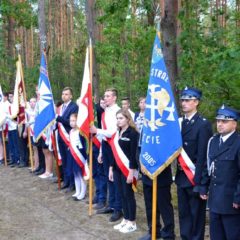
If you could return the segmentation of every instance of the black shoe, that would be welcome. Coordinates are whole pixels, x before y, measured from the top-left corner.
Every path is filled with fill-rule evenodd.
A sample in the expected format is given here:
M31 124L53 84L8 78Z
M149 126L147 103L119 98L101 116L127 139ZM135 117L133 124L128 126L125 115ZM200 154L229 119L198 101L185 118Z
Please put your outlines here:
M110 206L107 206L103 208L96 211L98 212L95 213L100 214L107 214L115 212L114 211L114 209L109 207Z
M23 163L20 163L18 166L18 168L22 168L27 167L27 165Z
M67 193L71 192L75 190L75 187L73 186L69 186L65 191L65 193Z
M35 173L40 171L42 169L39 167L37 168L33 171L32 172L32 168L30 171L31 173Z
M104 208L105 207L105 203L103 202L99 202L99 204L98 202L96 206L94 206L94 209L99 210Z
M15 165L15 163L11 161L7 164L10 165L8 166Z
M123 215L122 212L123 211L114 211L112 215L109 219L109 222L115 222L121 219Z
M152 238L151 234L147 233L147 234L137 240L151 240ZM161 237L157 235L156 234L156 239L161 239Z
M34 173L36 174L34 175L40 175L46 172L45 171L43 168L38 171Z
M12 167L10 168L13 168L18 165L14 163L8 166Z
M61 190L66 189L69 187L69 184L64 184L61 188Z

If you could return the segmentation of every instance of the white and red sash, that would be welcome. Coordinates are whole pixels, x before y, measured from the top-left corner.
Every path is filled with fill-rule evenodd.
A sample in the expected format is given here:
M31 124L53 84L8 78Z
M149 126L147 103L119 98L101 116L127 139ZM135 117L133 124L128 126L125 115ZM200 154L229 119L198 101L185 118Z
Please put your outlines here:
M112 137L106 139L109 144L110 145L116 162L121 171L126 178L128 177L130 169L129 166L129 160L119 145L118 141L119 139L119 132L117 131L118 132L114 133ZM134 173L132 187L134 191L136 191L137 181L138 171L135 171ZM103 129L107 129L105 119L105 115L103 112L102 117L102 125Z
M128 177L130 169L129 166L129 160L125 154L122 150L118 142L119 138L119 132L117 131L108 142L109 142L110 145L116 162L121 171L126 178ZM136 190L137 183L138 171L136 171L138 170L134 171L133 182L133 190Z
M65 128L64 127L62 123L58 122L58 128L59 134L63 140L65 144L69 147L70 143L69 135ZM59 116L60 114L60 106L57 110L58 114ZM63 104L61 107L61 112L62 110L62 108Z
M62 160L59 148L58 141L56 141L56 140L58 136L58 131L56 130L52 132L51 137L53 150L57 160L58 166L61 166L62 164Z
M194 164L187 154L185 150L182 148L180 155L178 157L178 161L184 172L189 180L193 186L195 185L194 181L195 171L196 168ZM180 130L182 126L182 124L183 118L179 118Z
M76 162L80 167L82 170L82 174L85 180L88 180L90 176L89 168L88 165L87 161L79 150L76 144L76 134L74 134L73 130L71 130L69 135L70 139L69 149L72 155ZM79 132L77 132L77 136L79 139ZM79 141L80 143L80 138Z

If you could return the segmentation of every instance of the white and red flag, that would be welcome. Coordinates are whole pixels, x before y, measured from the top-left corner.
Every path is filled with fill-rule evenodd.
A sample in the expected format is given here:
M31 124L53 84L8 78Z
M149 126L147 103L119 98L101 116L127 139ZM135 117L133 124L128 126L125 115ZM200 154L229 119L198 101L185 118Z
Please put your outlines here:
M92 84L90 78L89 56L89 48L87 48L86 53L85 63L83 79L82 84L81 93L80 97L78 101L79 108L78 112L77 125L79 127L80 133L86 140L87 142L87 146L89 146L89 144L90 130L89 132L90 127L94 122L94 114L92 96Z

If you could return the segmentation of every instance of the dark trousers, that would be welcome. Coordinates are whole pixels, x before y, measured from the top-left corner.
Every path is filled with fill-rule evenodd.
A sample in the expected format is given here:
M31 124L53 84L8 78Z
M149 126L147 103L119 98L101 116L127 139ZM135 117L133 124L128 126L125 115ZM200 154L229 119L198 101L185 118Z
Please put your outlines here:
M106 202L107 188L107 182L105 178L106 178L104 174L103 164L99 164L97 159L98 159L99 154L99 150L94 144L93 146L93 177L95 184L95 198L97 202L101 202L105 203Z
M59 143L59 148L62 160L62 164L63 176L64 183L65 185L69 185L70 187L74 185L74 181L73 166L73 159L71 155L70 151L67 146L64 142L64 141L60 139L58 143Z
M12 131L8 131L8 140L10 156L11 156L11 161L16 164L17 163L19 163L20 159L19 149L19 145L18 140L19 142L18 131L16 130L10 130Z
M174 214L173 207L171 201L171 185L167 186L157 188L157 203L156 224L156 232L157 238L166 238L173 239L175 238L174 229ZM146 212L147 220L148 221L149 233L151 236L152 226L152 187L151 185L147 185L143 183L143 189ZM162 219L164 225L162 228L160 221L160 215Z
M39 159L39 169L44 169L45 171L45 159L42 148L41 146L37 146L38 153Z
M234 214L230 215L226 214L227 215L219 214L210 211L210 236L211 240L240 240L240 214Z
M135 221L136 219L136 202L134 192L132 188L132 184L130 184L126 183L126 177L118 170L114 170L114 175L113 177L117 187L121 195L121 200L123 211L124 220L125 219L131 221Z
M29 155L28 144L28 138L26 138L20 137L19 139L20 155L20 163L24 165L24 166L28 166Z
M192 187L184 188L179 187L177 188L178 198L179 219L180 227L180 231L181 239L186 240L204 240L205 223L206 207L206 201L200 199L199 194L194 192Z
M117 186L116 182L110 182L108 176L109 176L109 172L110 162L111 164L114 160L114 157L111 148L107 142L103 141L102 144L102 148L103 164L105 179L108 185L108 203L110 207L117 211L121 211L122 210L121 201L121 195Z

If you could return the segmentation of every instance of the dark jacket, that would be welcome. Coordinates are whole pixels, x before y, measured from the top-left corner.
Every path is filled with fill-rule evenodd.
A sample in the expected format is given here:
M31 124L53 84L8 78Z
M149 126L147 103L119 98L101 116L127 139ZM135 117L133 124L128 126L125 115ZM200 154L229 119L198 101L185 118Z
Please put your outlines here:
M220 214L240 214L240 209L235 209L232 207L233 203L240 204L240 136L236 131L219 147L220 138L219 134L213 137L214 138L210 141L208 158L209 156L209 166L211 166L211 174L209 177L207 167L205 169L203 175L202 181L201 194L207 194L209 187L209 207L211 211Z
M71 129L70 124L70 120L69 122L71 114L76 113L78 112L78 108L77 104L71 101L65 110L62 116L58 116L56 120L58 122L62 123L66 131L69 133L69 132Z
M126 156L129 160L129 168L132 169L136 169L138 168L137 159L137 151L139 134L135 129L129 126L126 130L118 141L119 145ZM110 163L112 164L110 165L114 167L114 169L120 170L119 169L115 160L114 162Z
M202 176L202 172L206 163L207 157L206 158L208 140L212 135L212 130L210 122L205 119L198 114L197 112L186 126L182 126L182 133L181 131L182 137L183 147L186 152L191 160L195 165L196 169L195 172L194 182L198 185L200 184ZM188 179L186 175L179 165L178 166L175 182L178 186L183 187L191 187L192 185Z

